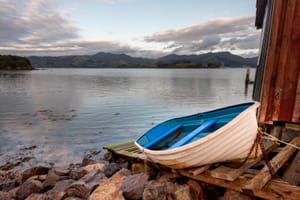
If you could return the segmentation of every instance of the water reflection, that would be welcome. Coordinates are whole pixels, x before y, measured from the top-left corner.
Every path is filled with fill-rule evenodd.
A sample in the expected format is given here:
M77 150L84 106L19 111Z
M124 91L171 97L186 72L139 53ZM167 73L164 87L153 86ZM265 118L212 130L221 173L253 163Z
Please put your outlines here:
M251 100L252 86L249 86L248 96L244 94L244 69L193 69L187 70L177 69L52 69L27 72L0 72L0 157L9 152L17 151L25 145L37 144L38 148L34 152L36 157L43 161L60 163L78 161L85 151L111 143L134 139L151 127L164 120L227 105Z

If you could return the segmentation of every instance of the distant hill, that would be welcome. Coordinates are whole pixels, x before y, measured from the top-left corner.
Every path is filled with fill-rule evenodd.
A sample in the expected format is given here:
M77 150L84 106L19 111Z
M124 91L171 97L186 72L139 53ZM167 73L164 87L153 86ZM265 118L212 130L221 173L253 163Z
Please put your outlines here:
M105 53L101 52L91 56L87 55L79 56L70 56L48 57L43 57L33 56L29 58L34 67L44 67L49 68L53 67L57 68L64 67L76 68L80 67L93 68L115 68L138 67L155 67L153 59L140 58L136 58L123 54L119 54Z
M246 58L236 55L232 54L229 52L218 52L216 53L209 53L197 55L180 55L172 54L159 58L157 62L158 66L170 66L178 64L187 63L185 64L191 63L197 65L201 65L204 67L219 67L223 66L228 67L241 67L245 65L248 65L254 67L256 66L257 58L257 57L250 58Z
M29 60L28 59L28 58L18 56L10 55L0 55L0 70L32 70L33 68L31 65Z
M34 67L45 68L50 68L54 67L57 68L62 67L73 68L77 68L81 67L86 68L127 68L132 67L141 68L145 67L150 68L168 68L172 67L179 68L203 68L220 67L224 66L229 67L241 67L247 65L254 67L256 67L257 57L251 58L245 58L240 56L234 55L228 52L209 53L197 55L180 55L172 54L156 59L139 58L133 57L123 54L119 54L105 53L101 52L94 55L70 56L48 57L50 56L43 57L33 56L28 58Z

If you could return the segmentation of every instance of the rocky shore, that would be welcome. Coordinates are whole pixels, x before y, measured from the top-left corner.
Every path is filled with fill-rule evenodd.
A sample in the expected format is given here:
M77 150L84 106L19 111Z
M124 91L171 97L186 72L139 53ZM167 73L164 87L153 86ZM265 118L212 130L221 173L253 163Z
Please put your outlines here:
M156 200L172 200L219 199L225 200L228 199L253 199L248 196L232 191L225 191L224 189L183 177L167 168L161 166L157 166L152 163L145 163L141 161L117 156L109 152L101 156L100 151L94 151L85 155L81 163L73 164L63 167L57 167L53 164L46 166L32 166L21 169L19 164L29 159L19 159L19 163L8 162L0 167L0 200L10 200L14 199L19 200L81 200L85 199L92 200L118 200L133 199ZM36 146L26 148L36 148Z

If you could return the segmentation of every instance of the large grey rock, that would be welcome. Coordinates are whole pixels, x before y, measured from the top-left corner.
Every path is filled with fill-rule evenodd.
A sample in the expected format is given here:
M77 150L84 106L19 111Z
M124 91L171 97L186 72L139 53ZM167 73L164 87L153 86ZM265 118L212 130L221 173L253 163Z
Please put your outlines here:
M116 163L111 163L105 168L104 172L107 177L111 177L114 173L121 169L120 165Z
M83 177L79 180L75 182L73 182L70 186L65 189L65 196L63 197L78 197L82 198L87 199L91 192L100 184L106 180L107 180L107 177L103 173L98 170L94 170L92 171Z

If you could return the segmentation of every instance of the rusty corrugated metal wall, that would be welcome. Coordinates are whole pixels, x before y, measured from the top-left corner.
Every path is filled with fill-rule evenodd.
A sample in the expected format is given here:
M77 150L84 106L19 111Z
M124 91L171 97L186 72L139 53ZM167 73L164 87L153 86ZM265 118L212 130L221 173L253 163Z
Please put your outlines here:
M257 71L257 73L264 73L256 76L262 76L262 80L261 83L257 82L254 88L261 88L260 89L260 95L261 106L259 116L259 122L264 123L271 124L276 121L300 123L300 0L272 0L274 4L272 17L271 20L271 32L266 55L264 68L263 72ZM257 96L254 95L257 101ZM258 93L257 90L253 92Z

